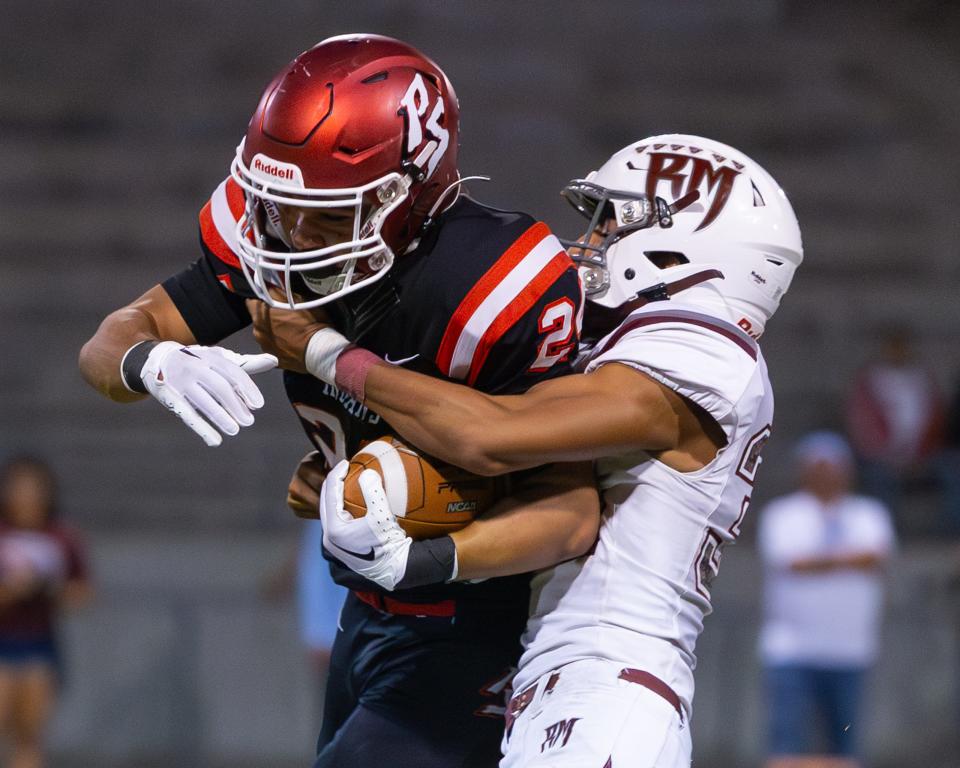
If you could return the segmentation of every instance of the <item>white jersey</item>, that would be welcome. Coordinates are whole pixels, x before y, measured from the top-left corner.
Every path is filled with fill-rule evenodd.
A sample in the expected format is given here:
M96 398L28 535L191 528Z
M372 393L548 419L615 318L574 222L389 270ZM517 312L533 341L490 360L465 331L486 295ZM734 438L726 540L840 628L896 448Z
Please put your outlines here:
M550 671L583 659L605 659L654 674L674 689L689 717L694 688L695 644L710 610L710 584L718 569L722 546L738 537L773 416L773 399L764 361L755 341L733 325L672 300L668 308L658 302L634 312L590 353L587 372L609 363L621 363L640 370L706 410L722 428L728 441L712 462L697 472L680 473L642 453L597 462L605 504L598 542L593 553L543 572L534 578L531 615L524 638L524 651L514 686L518 691Z

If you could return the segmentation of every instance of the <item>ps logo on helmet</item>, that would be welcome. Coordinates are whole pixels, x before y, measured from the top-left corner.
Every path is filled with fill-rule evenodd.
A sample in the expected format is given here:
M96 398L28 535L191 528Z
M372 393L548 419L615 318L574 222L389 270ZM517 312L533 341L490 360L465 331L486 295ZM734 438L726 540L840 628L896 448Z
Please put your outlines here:
M648 152L649 166L647 170L646 193L650 199L655 198L659 182L669 182L673 201L694 190L701 190L701 185L706 182L706 195L710 200L709 208L695 232L706 228L719 216L728 201L733 185L743 166L733 161L735 168L724 165L726 158L715 154L711 156L720 164L716 168L708 157L698 156L702 149L688 146L691 155L681 154L677 152ZM683 145L669 145L672 150L683 149ZM628 162L627 166L634 170L644 170ZM646 151L646 146L637 147L638 152ZM666 145L652 145L655 150Z
M429 108L429 93L422 76L418 71L401 100L398 114L403 115L405 119L405 132L404 157L409 159L423 142L425 133L431 138L411 162L424 172L424 180L429 179L436 169L449 144L449 133L439 122L444 113L443 99L438 99L424 126L420 120L426 115Z

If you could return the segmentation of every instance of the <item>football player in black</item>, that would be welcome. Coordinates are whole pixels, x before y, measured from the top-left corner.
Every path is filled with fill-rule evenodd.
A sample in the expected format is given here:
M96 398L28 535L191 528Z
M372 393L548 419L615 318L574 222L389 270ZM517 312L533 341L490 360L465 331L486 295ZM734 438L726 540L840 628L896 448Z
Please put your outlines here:
M272 355L241 355L214 345L265 313L281 324L285 313L311 313L393 364L500 394L518 393L543 380L569 372L578 341L583 297L575 267L547 226L525 214L495 210L461 194L457 160L459 105L446 75L420 52L398 41L370 34L327 39L283 68L265 90L227 177L200 212L202 258L107 318L81 352L80 369L94 387L117 402L153 395L213 446L253 422L252 411L264 402L249 374L271 369L278 361ZM451 554L426 548L391 593L354 573L327 552L336 580L350 588L334 647L317 766L493 766L498 762L503 693L517 656L529 598L527 577L423 586L417 574ZM360 400L318 379L303 351L284 360L286 392L317 453L309 459L320 473L392 429ZM526 479L544 497L577 495L556 506L556 548L545 549L540 541L532 564L544 565L581 554L594 542L598 520L596 492L583 492L583 475L567 469Z

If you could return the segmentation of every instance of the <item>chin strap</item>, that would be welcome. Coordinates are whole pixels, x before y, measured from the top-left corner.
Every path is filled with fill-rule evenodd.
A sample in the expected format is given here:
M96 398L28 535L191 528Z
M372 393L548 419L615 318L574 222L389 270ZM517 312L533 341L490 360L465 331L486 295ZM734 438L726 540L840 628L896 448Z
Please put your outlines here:
M668 300L674 295L697 285L713 279L724 279L723 273L717 269L708 269L690 275L670 283L660 283L638 293L635 298L614 308L607 308L596 305L591 306L585 314L584 332L583 336L585 340L597 340L608 334L631 313L651 302Z
M658 220L662 228L668 228L672 226L672 215L684 209L699 199L701 193L697 190L693 190L669 205L666 205L664 201L659 198L657 200Z
M723 279L724 275L720 270L712 269L695 273L671 283L661 283L639 292L636 298L622 305L617 309L625 312L624 316L649 303L656 301L667 300L674 295L706 281L717 278Z
M450 192L456 189L457 194L450 203L450 206L454 204L458 198L460 193L459 187L468 181L475 180L490 181L491 177L483 175L475 175L459 178L444 189L435 202L428 213L420 230L425 231L433 222L434 217Z
M435 216L451 190L457 189L457 193L453 200L442 210L445 210L455 204L459 197L460 193L459 187L466 182L472 180L490 181L491 177L483 175L475 175L459 178L447 186L439 196L427 214L419 228L416 236L410 243L404 251L404 254L414 251L419 245L421 240L433 224Z

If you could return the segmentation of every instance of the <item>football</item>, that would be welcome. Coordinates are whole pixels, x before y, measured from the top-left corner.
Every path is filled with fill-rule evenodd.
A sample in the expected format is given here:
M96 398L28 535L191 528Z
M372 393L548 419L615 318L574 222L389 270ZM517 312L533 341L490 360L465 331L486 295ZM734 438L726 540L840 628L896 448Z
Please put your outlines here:
M463 528L476 517L487 511L505 492L505 478L487 477L472 474L458 467L421 455L395 438L387 436L369 443L352 457L344 483L344 507L356 518L367 513L358 477L366 468L380 473L390 506L404 531L414 539L435 538Z

